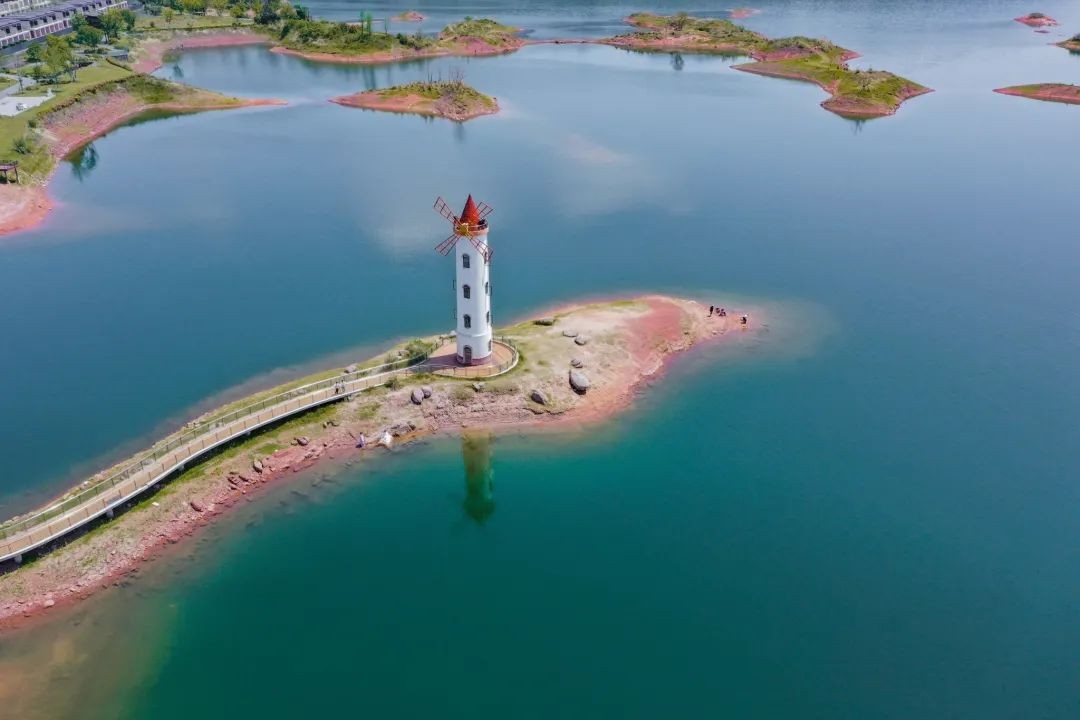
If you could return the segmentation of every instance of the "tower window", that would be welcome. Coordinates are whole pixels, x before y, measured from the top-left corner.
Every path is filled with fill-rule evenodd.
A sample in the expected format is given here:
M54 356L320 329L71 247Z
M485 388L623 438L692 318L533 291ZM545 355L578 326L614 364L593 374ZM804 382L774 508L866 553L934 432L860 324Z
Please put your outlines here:
M467 285L463 285L463 296L466 300L471 298L471 290L470 286L466 284Z
M486 312L486 321L489 326L490 326L491 322L491 316L490 312Z
M463 316L463 328L471 328L471 317L468 313Z
M470 255L466 253L462 255L462 267L468 269L466 268L470 268Z
M492 341L490 340L488 340L487 346L488 352L491 352L492 348Z
M485 293L486 295L490 295L490 284L489 282L485 282Z

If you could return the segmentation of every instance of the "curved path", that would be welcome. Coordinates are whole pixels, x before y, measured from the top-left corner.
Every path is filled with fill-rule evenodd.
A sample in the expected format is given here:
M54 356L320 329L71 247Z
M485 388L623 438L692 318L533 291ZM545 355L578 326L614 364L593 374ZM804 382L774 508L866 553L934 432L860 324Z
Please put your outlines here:
M167 438L108 477L91 485L87 483L77 492L28 516L0 525L0 563L12 560L21 563L23 555L65 535L104 515L112 517L114 510L210 451L256 430L318 406L342 400L358 393L386 383L390 378L420 371L448 374L441 352L437 351L308 384L271 396L221 415L212 416L189 429ZM518 353L509 343L497 340L500 361L486 377L492 377L508 371L517 365ZM478 377L477 368L460 368L461 373L448 373L460 377Z

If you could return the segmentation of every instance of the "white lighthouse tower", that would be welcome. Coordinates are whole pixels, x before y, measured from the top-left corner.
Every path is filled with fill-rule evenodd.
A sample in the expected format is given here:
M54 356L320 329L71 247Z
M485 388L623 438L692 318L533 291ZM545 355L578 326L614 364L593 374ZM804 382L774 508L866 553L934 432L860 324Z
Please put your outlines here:
M470 195L460 216L454 215L441 197L436 201L435 209L452 222L454 233L435 248L440 254L447 255L453 250L455 261L456 329L457 363L464 365L480 365L489 361L492 353L492 328L490 274L491 250L488 242L489 228L486 218L493 209L484 203L476 203ZM464 237L468 242L459 242Z

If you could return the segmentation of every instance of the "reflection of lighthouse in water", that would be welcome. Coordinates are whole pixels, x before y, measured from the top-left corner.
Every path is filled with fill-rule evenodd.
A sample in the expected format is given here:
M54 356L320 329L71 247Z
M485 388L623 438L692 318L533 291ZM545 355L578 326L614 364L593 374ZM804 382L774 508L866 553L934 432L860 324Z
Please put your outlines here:
M493 498L493 473L491 459L491 446L492 438L490 433L469 433L462 436L462 451L465 468L466 495L463 504L464 511L476 524L482 524L492 516L495 510L495 504Z

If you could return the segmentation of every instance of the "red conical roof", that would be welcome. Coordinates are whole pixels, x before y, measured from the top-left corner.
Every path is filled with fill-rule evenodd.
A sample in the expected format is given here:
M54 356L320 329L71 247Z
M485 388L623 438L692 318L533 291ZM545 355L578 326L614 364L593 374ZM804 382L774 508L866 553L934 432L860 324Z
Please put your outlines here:
M480 221L479 211L470 193L467 199L465 206L461 214L460 219L460 223L466 223L471 227L478 225Z

